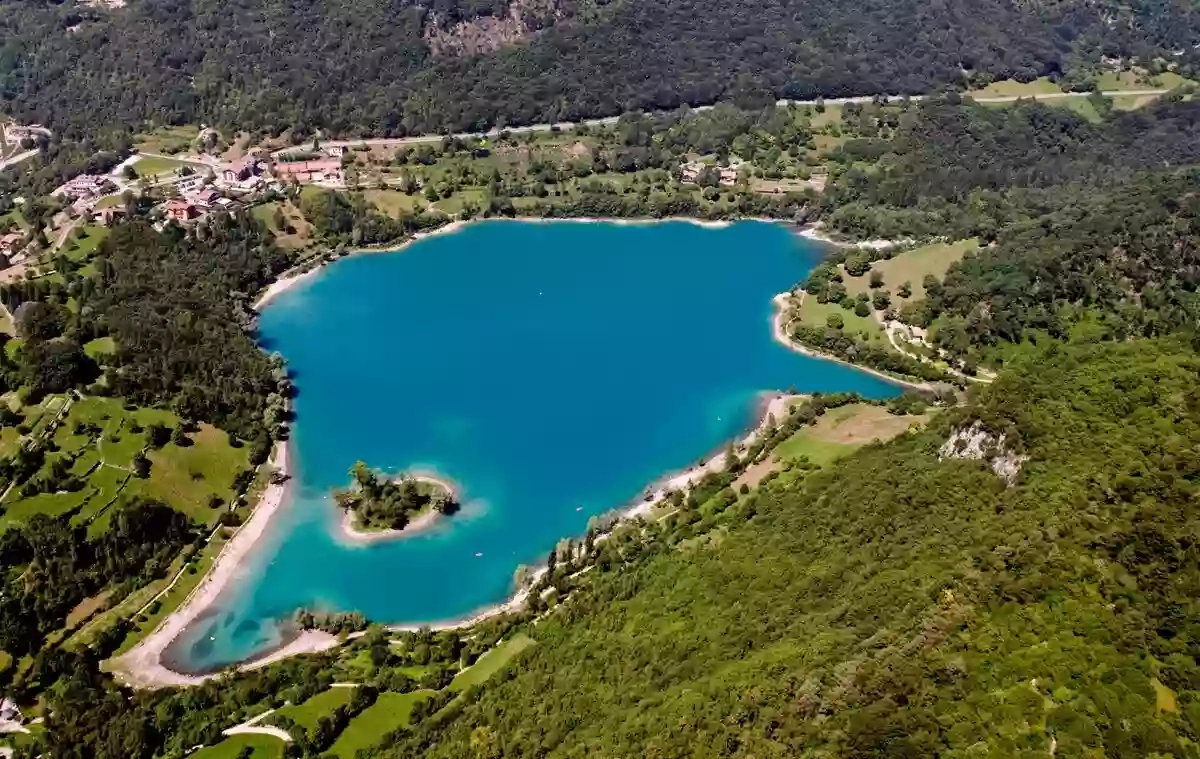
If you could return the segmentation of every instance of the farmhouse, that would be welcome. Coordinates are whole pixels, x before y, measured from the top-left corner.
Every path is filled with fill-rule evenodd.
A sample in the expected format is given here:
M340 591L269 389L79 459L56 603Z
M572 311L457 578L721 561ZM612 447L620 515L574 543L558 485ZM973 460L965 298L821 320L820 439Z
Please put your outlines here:
M341 182L343 178L341 161L332 159L325 160L296 162L277 162L274 167L274 172L277 177L284 180L291 179L301 183L316 182Z

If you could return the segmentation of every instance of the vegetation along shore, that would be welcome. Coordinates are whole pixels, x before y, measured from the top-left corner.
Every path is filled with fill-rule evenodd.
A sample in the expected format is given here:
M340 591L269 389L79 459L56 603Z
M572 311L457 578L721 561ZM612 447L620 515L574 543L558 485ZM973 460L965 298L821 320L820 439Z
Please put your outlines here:
M0 60L0 600L0 747L22 759L264 759L291 753L352 759L547 756L1190 756L1200 739L1195 491L1200 401L1195 397L1200 157L1197 26L1182 6L849 2L805 14L765 2L405 8L370 2L300 8L256 0L248 6L169 13L152 2L6 5L6 53ZM449 624L391 630L355 615L300 614L296 637L261 659L216 675L176 673L163 655L249 567L285 501L293 386L287 365L258 344L258 312L327 262L496 219L776 221L837 245L775 304L771 329L780 343L883 375L907 391L884 404L841 393L779 396L748 436L651 486L643 499L565 539L518 576L513 599ZM376 476L358 531L424 526L434 491L394 492ZM694 356L660 368L684 381L714 356Z

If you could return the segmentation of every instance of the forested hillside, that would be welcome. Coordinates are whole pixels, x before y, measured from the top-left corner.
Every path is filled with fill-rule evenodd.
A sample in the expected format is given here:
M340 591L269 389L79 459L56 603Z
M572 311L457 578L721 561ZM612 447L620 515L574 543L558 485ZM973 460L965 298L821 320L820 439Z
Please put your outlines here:
M995 79L1065 75L1068 83L1084 86L1105 54L1191 69L1199 21L1192 9L1164 4L1019 3L960 0L934 5L906 0L851 0L837 3L700 0L559 2L415 3L408 0L370 0L317 4L270 0L133 0L119 10L5 0L0 15L0 108L25 121L43 122L76 137L144 125L206 122L229 130L276 134L293 127L300 136L318 127L338 133L396 134L537 122L726 100L754 106L773 99L927 92L942 85L983 84ZM510 19L500 44L435 44L434 39L484 37L500 19Z
M1194 386L1200 359L1176 342L1140 340L1123 344L1062 346L1003 376L966 408L946 413L925 431L865 450L831 469L786 487L770 484L737 507L747 522L697 540L629 555L634 564L605 574L536 629L539 642L504 683L487 688L453 720L400 739L387 757L657 756L742 757L1191 756L1200 733L1200 671L1195 664L1200 578L1192 553L1200 524L1194 506L1200 437L1200 399ZM1029 458L1011 488L982 461L946 458L940 450L951 433L978 422L993 434L993 448Z

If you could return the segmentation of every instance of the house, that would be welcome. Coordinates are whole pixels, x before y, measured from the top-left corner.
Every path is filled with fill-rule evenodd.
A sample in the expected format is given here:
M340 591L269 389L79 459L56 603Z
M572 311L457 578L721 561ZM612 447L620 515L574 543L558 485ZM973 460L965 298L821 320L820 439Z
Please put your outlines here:
M195 195L196 202L202 203L207 205L211 205L217 201L221 196L213 189L204 189Z
M252 155L238 161L233 162L222 171L222 179L229 184L246 180L258 173L259 167L259 159Z
M68 198L73 200L88 199L103 194L111 184L107 176L82 174L68 181L54 191L52 195Z
M340 158L345 154L346 150L345 146L339 145L331 145L324 148L325 155L335 158Z
M689 162L681 165L680 170L681 181L690 183L694 183L698 181L701 174L705 167L704 163L696 162Z
M194 193L202 188L206 182L205 177L197 174L187 175L174 182L180 193L187 194Z
M326 160L295 162L277 162L274 167L274 172L277 178L285 180L292 179L300 183L317 182L339 182L343 181L341 161L328 159Z
M165 216L169 219L181 223L185 223L198 217L200 213L196 206L186 200L174 199L169 201L162 206Z
M733 185L737 182L738 176L738 167L733 166L731 167L724 167L719 170L719 182L723 185Z
M23 720L22 714L16 703L7 698L0 698L0 723L13 723L20 724Z
M21 243L24 238L24 234L16 232L11 232L0 236L0 254L10 255L21 247Z
M110 206L101 209L96 212L93 217L95 222L109 226L124 218L127 214L126 208L122 206Z

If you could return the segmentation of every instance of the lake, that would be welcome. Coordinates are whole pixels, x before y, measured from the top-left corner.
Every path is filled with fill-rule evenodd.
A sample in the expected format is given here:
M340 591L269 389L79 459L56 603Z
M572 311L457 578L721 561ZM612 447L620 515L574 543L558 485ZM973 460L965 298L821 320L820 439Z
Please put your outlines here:
M195 672L246 659L280 642L280 623L301 607L325 611L360 611L376 622L415 623L455 619L508 597L517 565L539 563L561 538L583 534L589 518L630 502L663 473L686 467L738 436L752 423L756 399L761 390L854 391L873 397L895 396L900 388L851 367L798 355L772 340L771 297L803 279L823 251L787 226L746 221L717 229L681 222L648 224L488 221L417 242L402 251L349 257L278 297L263 312L260 323L262 345L285 356L298 388L291 448L293 476L291 496L241 575L204 620L193 625L168 651L169 661ZM352 546L339 537L331 489L348 486L350 468L358 459L392 474L409 469L433 470L461 484L464 508L434 531L383 544Z

